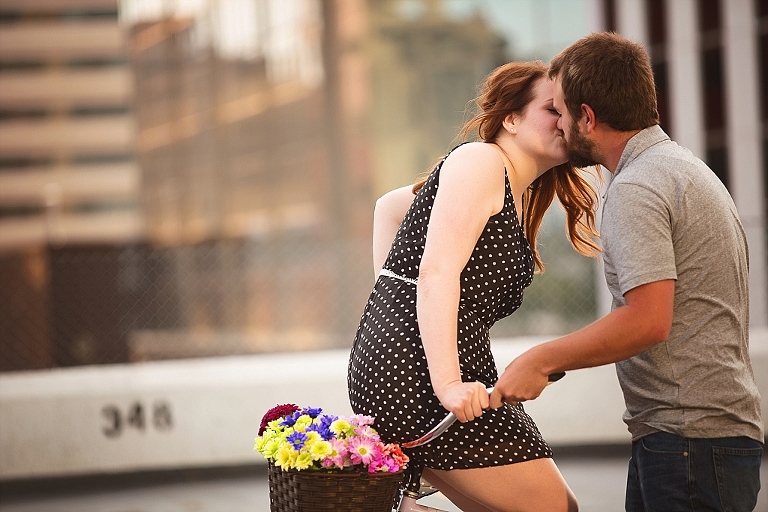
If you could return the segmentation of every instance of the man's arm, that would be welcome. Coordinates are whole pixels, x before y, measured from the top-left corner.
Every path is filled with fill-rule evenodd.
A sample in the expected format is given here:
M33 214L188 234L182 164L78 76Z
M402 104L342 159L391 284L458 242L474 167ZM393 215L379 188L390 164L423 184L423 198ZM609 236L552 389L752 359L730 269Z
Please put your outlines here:
M519 356L508 365L495 387L491 399L491 407L501 407L502 399L514 403L537 398L546 385L549 374L570 370L599 366L623 360L638 354L656 344L664 341L668 338L672 323L675 285L675 280L662 280L638 286L625 294L626 305L618 308L595 322L573 333L532 348Z

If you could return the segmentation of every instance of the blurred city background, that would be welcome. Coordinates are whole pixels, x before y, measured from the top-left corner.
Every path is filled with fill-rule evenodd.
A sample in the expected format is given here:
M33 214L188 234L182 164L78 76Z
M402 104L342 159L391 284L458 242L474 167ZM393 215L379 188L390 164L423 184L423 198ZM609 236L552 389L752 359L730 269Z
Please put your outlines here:
M750 241L752 327L762 333L768 323L767 233L768 183L768 0L0 0L0 378L0 399L7 392L3 424L24 424L6 404L14 403L13 384L23 378L59 378L63 369L99 370L103 383L111 371L129 371L146 363L348 350L374 278L371 261L372 211L376 199L389 190L412 182L454 146L483 76L509 60L548 60L567 45L592 31L615 30L644 44L650 53L657 82L662 128L708 163L733 194ZM608 307L599 261L578 255L565 240L562 210L555 204L547 215L539 244L546 268L526 292L523 308L491 330L495 339L550 337L577 329L602 315ZM5 480L67 474L67 470L5 469ZM86 462L69 473L86 474L103 470ZM127 376L122 387L133 390L139 381ZM6 450L20 438L2 437ZM102 402L92 415L105 420ZM197 466L228 464L219 458Z
M176 358L348 347L373 282L370 251L373 203L385 191L410 183L452 147L478 83L495 67L512 59L547 59L589 29L585 1L443 0L420 1L216 0L99 0L2 1L0 56L0 299L2 319L0 369L5 371ZM549 272L534 284L521 311L496 328L501 336L567 332L596 318L595 265L567 247L560 209L553 209L540 242Z

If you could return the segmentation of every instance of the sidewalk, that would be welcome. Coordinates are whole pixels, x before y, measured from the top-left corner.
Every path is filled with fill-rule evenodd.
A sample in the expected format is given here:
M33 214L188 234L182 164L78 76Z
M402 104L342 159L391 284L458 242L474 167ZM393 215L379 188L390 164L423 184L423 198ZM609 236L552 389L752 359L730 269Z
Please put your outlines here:
M132 483L128 482L99 489L40 490L29 494L10 497L0 497L0 512L267 512L269 508L268 488L266 470L256 469L252 474L182 482ZM626 457L615 456L585 457L569 456L556 459L563 474L579 500L581 512L619 512L624 510L623 504L626 469ZM768 512L768 463L764 460L761 473L762 491L756 512ZM455 512L459 510L438 495L426 499L425 504Z

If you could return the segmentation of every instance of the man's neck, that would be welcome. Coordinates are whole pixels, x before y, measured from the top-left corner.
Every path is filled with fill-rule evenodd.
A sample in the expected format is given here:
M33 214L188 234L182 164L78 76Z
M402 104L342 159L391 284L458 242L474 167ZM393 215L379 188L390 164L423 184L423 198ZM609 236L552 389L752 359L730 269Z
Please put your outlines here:
M596 141L602 153L602 160L601 164L609 170L613 174L615 172L624 150L628 141L641 130L621 131L606 129L600 136L600 140Z

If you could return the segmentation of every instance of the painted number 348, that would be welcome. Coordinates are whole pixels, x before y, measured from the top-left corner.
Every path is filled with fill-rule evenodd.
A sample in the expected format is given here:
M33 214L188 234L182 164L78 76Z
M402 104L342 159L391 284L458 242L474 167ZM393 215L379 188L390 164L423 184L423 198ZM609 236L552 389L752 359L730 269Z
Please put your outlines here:
M172 429L173 423L170 405L166 402L155 402L151 408L146 407L140 402L136 402L130 405L126 411L114 405L105 405L101 411L105 421L102 431L105 436L111 438L119 437L126 429L131 428L142 432L151 427L159 431L166 431Z

